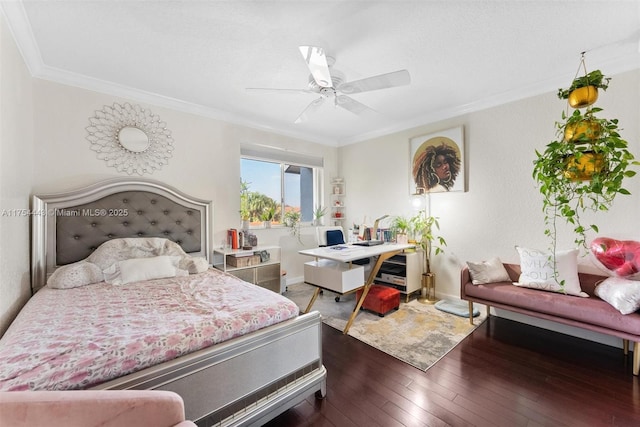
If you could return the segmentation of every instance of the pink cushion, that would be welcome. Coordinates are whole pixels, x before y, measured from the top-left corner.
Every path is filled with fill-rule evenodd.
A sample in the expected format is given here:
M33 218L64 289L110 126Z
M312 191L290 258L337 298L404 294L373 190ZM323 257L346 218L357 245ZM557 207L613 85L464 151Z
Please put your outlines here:
M477 285L466 284L466 295L478 298L551 315L555 315L587 324L591 324L637 334L640 329L640 316L622 316L619 311L604 301L596 297L584 298L513 286L512 283L503 283L490 284L488 285Z

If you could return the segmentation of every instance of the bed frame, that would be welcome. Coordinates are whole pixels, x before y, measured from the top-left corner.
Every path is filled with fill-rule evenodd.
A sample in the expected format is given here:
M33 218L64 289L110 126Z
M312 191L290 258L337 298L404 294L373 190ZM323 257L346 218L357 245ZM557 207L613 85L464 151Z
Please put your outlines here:
M319 399L326 395L326 371L322 363L322 324L319 312L312 312L263 329L99 385L93 389L157 389L177 392L185 402L186 417L201 426L259 426L315 393ZM163 237L179 243L188 254L210 258L211 202L194 198L157 181L141 179L111 179L71 192L32 196L32 288L34 292L46 284L46 279L57 267L84 259L103 242L113 238L136 237Z

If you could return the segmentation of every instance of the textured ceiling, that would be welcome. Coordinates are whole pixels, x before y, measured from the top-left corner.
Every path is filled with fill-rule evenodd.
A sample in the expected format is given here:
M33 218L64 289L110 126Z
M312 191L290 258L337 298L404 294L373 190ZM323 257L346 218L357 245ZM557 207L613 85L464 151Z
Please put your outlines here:
M399 1L30 1L2 1L3 10L32 75L38 77L255 127L330 145L346 144L568 86L578 70L581 51L586 51L587 68L599 68L607 75L640 68L640 3L636 1L495 1L491 0ZM327 102L306 123L294 124L294 120L318 95L303 93L257 93L244 90L248 87L306 89L309 77L308 69L298 49L299 44L323 47L335 60L334 68L343 72L347 82L406 68L411 73L411 85L351 95L355 99L377 111L369 117L356 115Z

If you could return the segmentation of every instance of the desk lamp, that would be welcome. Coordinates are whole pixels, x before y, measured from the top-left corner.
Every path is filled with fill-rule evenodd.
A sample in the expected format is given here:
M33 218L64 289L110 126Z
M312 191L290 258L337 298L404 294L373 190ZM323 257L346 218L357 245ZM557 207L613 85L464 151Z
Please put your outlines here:
M390 215L384 215L381 217L376 219L374 223L373 232L376 236L377 237L378 226L380 221L388 217ZM373 238L370 240L378 240ZM371 235L370 237L372 237ZM381 235L380 237L382 237ZM382 240L381 238L380 240Z

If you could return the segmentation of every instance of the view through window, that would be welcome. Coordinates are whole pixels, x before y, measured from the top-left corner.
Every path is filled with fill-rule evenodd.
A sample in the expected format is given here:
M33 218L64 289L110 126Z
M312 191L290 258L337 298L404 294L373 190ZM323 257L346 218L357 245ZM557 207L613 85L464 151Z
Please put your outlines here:
M288 213L299 213L301 222L312 222L314 207L321 203L315 200L317 192L313 190L317 188L319 168L269 160L264 160L241 157L241 216L249 221L252 226L260 225L264 221L272 220L272 224L282 224L284 216Z

